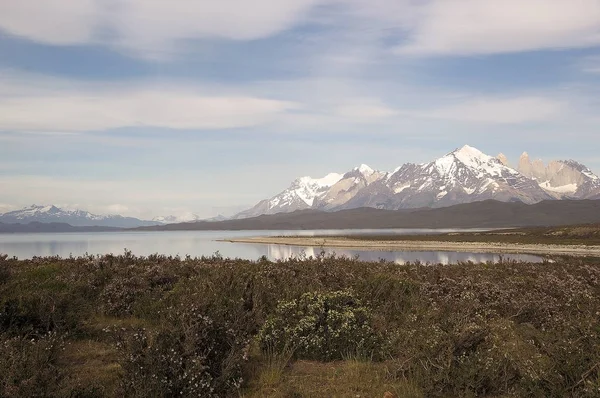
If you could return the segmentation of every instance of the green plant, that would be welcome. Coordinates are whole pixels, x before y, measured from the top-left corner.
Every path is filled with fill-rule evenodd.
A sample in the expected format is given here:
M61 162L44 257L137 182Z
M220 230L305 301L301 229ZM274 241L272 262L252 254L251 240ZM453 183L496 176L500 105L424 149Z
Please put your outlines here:
M195 307L183 310L173 309L168 317L169 323L161 329L152 331L139 329L128 335L120 345L124 352L123 368L125 373L123 380L123 389L127 396L195 396L210 397L227 396L240 387L242 380L241 366L247 341L241 340L234 331L198 312Z
M51 396L53 391L57 389L61 375L60 369L56 365L56 360L60 351L64 345L64 338L54 333L49 333L36 338L28 337L15 337L4 335L0 335L0 384L0 397L30 397Z
M277 351L282 351L287 347L292 347L296 358L306 359L329 360L341 359L350 353L361 352L376 356L380 353L381 345L381 339L373 330L370 323L372 313L366 308L350 289L325 293L306 293L296 300L280 302L275 311L261 330L259 337L262 350L273 349Z

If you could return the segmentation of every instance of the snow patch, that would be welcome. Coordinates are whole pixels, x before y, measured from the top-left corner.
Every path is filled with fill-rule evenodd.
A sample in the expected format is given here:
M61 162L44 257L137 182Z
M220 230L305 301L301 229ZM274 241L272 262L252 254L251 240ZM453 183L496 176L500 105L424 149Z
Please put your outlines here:
M308 176L302 177L294 181L290 187L278 195L270 199L269 204L269 209L274 209L272 208L291 206L298 203L298 200L303 201L308 207L312 206L316 198L324 196L329 188L337 183L343 178L343 174L331 173L320 179L314 179Z
M578 190L578 185L576 184L569 184L557 187L551 186L549 181L546 181L538 185L544 189L552 192L565 194L570 193L574 193Z
M362 164L361 165L355 168L354 167L354 171L358 171L362 174L367 177L372 175L376 171L367 165L363 164Z
M411 187L411 184L409 183L401 186L395 187L394 186L394 191L396 194L401 192Z
M591 171L591 170L587 168L583 170L582 169L582 174L594 181L596 181L600 180L600 178Z

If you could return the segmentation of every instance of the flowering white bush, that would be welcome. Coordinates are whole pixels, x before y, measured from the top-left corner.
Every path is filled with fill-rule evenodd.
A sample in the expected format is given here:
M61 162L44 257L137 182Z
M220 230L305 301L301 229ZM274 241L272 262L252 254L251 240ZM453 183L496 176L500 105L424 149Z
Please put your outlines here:
M173 324L157 332L139 329L117 344L126 353L123 367L125 371L124 390L128 396L178 396L211 397L227 396L240 387L242 381L241 369L247 341L223 325L202 314L193 306L183 311L173 308L170 319Z
M344 290L326 293L305 293L298 299L280 302L277 307L274 314L269 318L260 332L259 339L262 348L280 351L291 348L296 358L323 360L329 360L342 359L345 355L364 354L369 356L378 355L380 347L380 339L373 330L370 323L371 317L370 311L356 298L351 290Z

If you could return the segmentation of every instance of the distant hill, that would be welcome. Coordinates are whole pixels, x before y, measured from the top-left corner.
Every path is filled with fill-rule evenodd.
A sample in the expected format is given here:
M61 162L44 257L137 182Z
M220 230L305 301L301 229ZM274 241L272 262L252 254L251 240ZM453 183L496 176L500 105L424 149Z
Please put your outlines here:
M5 223L14 224L18 223L27 224L31 222L48 223L61 223L68 224L72 226L94 226L124 228L133 228L143 226L159 225L162 223L155 221L146 221L131 217L126 217L119 215L98 215L82 210L67 210L59 208L53 205L42 206L38 205L33 205L22 209L2 214L0 214L0 222Z
M71 232L101 232L120 231L123 229L112 227L82 226L74 226L64 223L49 223L33 222L25 224L18 223L14 224L0 223L0 233L48 233Z
M250 218L217 222L200 222L173 224L161 226L136 228L140 230L269 230L334 229L427 228L492 228L538 226L550 226L600 222L600 200L549 200L530 205L520 202L503 202L492 200L483 201L440 208L407 209L394 211L369 208L362 208L330 212L309 209L271 215L264 215Z

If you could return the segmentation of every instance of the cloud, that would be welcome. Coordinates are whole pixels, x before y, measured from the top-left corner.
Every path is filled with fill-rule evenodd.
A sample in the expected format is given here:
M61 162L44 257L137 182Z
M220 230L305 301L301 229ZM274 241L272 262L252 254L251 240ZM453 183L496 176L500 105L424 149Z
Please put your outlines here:
M52 135L76 132L106 130L124 127L157 127L177 129L223 129L255 126L269 123L278 115L294 109L298 106L290 102L257 97L241 94L203 94L202 90L177 87L154 88L146 88L131 84L121 87L104 87L93 85L62 87L59 83L57 88L43 88L36 92L31 89L35 82L24 83L21 94L16 87L19 83L13 84L12 95L0 95L0 130L10 131L35 132Z
M144 56L160 56L173 50L177 41L184 39L209 38L221 38L239 40L251 40L266 37L291 27L305 15L319 0L259 0L247 1L239 0L199 1L179 0L116 0L112 1L98 0L21 0L0 2L0 29L14 35L26 38L33 41L55 45L92 44L104 44L133 50Z
M0 203L0 214L1 214L15 210L16 208L15 206L3 203Z
M344 118L357 119L373 120L391 117L397 114L395 110L382 103L381 101L375 98L355 98L333 108L333 114Z
M418 19L410 32L408 41L396 50L401 54L424 55L461 55L503 53L545 49L579 48L600 45L600 3L596 0L501 0L436 0L425 3Z
M99 14L96 0L46 0L42 1L32 0L21 0L17 1L0 1L0 29L17 36L25 37L34 41L57 45L69 45L86 43L92 40L94 31L97 27Z
M428 112L420 113L420 116L428 118L435 118L459 121L464 122L485 123L502 124L516 124L532 122L541 122L559 118L565 114L567 107L564 103L559 101L541 97L517 97L513 98L483 98L473 99L456 105L452 105L434 109Z
M600 73L600 56L596 55L596 56L585 57L579 61L577 65L582 72L587 73L591 73L593 74Z
M352 35L394 35L405 40L395 51L400 54L421 55L465 55L516 52L545 49L581 48L600 45L600 3L596 0L424 0L420 1L408 0L222 0L218 1L160 0L21 0L0 2L0 30L34 41L54 45L99 44L126 51L130 54L148 58L164 58L181 49L187 39L203 39L255 40L271 36L307 22L315 22L341 30Z

